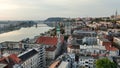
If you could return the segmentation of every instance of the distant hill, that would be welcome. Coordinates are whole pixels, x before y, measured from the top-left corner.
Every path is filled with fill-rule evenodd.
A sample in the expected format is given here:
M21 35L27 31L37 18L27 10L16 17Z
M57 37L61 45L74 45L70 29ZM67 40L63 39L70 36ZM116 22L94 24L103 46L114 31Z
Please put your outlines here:
M64 20L65 19L67 18L56 17L52 17L47 19L43 22L59 22Z

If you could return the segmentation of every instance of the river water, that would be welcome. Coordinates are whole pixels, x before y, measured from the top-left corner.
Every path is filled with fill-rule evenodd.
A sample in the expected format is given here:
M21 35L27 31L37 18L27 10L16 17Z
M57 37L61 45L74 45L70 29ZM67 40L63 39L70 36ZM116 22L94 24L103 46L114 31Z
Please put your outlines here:
M0 34L0 43L6 41L19 41L26 38L35 38L33 37L41 34L39 33L43 33L49 30L50 29L52 29L52 27L50 27L45 24L38 24L38 27L32 26L33 27L22 28L18 30L13 31Z

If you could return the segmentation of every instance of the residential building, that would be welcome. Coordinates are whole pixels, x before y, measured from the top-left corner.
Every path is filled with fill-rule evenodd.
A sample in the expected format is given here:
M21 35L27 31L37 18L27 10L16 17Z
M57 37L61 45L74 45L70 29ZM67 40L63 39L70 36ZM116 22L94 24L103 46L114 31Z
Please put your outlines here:
M81 67L90 68L94 68L94 64L95 60L93 57L86 57L82 56L84 57L80 56L79 59L79 63L78 61L79 67L80 68Z
M57 60L53 62L49 67L50 68L70 68L70 63L65 61L64 61Z
M85 37L96 37L96 35L97 35L95 31L87 30L74 30L72 36L75 38L79 39L83 39Z
M104 45L109 46L107 45L111 46L112 44L108 39L102 38L98 38L97 40L97 44L101 45L102 46L106 46Z
M21 49L19 48L24 49L24 45L23 47L22 43L18 42L10 41L6 41L1 43L2 47L3 48L12 49L16 48L17 49Z
M119 54L119 49L115 48L117 47L112 46L112 43L107 39L103 38L99 38L98 40L98 44L101 46L104 46L109 53L109 56L118 56Z
M82 40L82 44L91 45L96 45L97 43L97 38L95 37L84 37Z
M37 68L39 64L38 55L39 57L38 51L35 50L35 49L31 49L17 56L21 59L21 61L20 65L24 68Z
M76 53L76 54L80 52L80 48L79 45L68 45L67 48L67 52L70 53Z
M25 50L23 45L19 42L8 41L0 43L1 47L1 54L7 53L10 54L17 54L17 55L21 53Z
M61 46L63 42L63 37L60 37L60 41L57 37L50 37L44 36L40 36L36 41L37 44L41 44L45 46L46 54L46 58L50 59L54 59L59 55L61 50Z
M14 68L12 67L16 64L19 64L21 60L18 58L16 54L10 54L12 55L2 56L0 59L0 67L7 68Z
M108 53L104 46L94 45L90 46L92 45L80 45L80 53L81 55L85 55L86 57L86 55L95 57L100 56L107 56Z
M65 24L64 22L65 28L65 35L71 35L71 31L72 27L71 24L73 23L70 22L66 22Z

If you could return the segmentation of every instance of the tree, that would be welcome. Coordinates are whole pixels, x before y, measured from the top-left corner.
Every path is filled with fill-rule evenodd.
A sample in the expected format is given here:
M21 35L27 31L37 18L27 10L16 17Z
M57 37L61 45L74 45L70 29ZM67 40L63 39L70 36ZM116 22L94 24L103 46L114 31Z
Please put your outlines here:
M98 59L96 62L96 68L117 68L117 65L113 62L111 62L108 58L104 58L102 59Z

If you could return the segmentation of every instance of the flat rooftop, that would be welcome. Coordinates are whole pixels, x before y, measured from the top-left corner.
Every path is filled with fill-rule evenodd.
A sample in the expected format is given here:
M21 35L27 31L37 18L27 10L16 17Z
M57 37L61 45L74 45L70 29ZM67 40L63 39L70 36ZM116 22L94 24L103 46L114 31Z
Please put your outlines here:
M62 61L58 68L66 68L68 66L69 62Z

